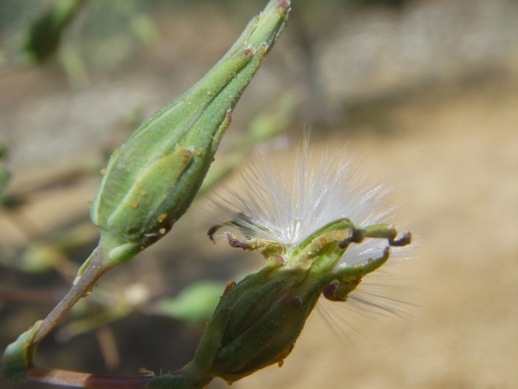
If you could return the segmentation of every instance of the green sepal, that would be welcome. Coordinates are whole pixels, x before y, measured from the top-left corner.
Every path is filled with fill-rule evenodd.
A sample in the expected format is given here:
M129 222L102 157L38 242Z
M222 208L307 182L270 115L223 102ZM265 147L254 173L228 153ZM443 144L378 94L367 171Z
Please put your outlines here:
M388 247L383 251L383 255L378 258L370 259L365 262L339 269L330 274L321 277L320 282L326 285L323 290L324 297L332 301L340 301L345 302L349 294L356 289L364 276L376 270L384 264L386 263L389 258L389 249Z
M3 362L2 375L6 378L19 381L24 379L27 371L33 364L33 358L35 350L32 346L33 340L37 333L42 321L38 321L28 330L20 335L19 336L16 341L7 346L3 355Z
M244 295L234 290L237 285L244 291L249 290L255 287L259 284L266 282L269 276L273 271L281 266L281 264L274 261L270 260L260 269L248 275L243 279L235 286L229 290L221 297L221 301L217 309L234 306Z
M160 226L164 226L168 215L160 216L162 211L167 211L164 206L165 201L175 202L177 197L182 194L173 190L175 185L188 166L192 159L192 151L185 149L175 150L172 154L162 156L143 171L131 185L122 201L114 210L107 220L107 228L110 232L119 231L130 241L138 239L148 231L155 231L159 234ZM153 215L149 215L149 210L154 210ZM153 220L151 216L156 216Z
M221 307L232 307L232 318L227 327L223 340L224 344L228 344L239 334L243 333L266 313L279 300L281 296L292 293L292 287L304 279L304 273L295 271L283 272L279 268L279 273L272 277L266 281L258 280L254 286L238 284L229 294L229 300L226 299L222 302ZM227 305L233 294L239 296L238 300Z
M296 342L302 331L307 319L318 301L320 293L314 290L308 294L300 297L296 297L284 302L285 306L280 308L288 311L292 315L287 315L284 321L276 328L266 329L271 331L271 341L241 368L230 373L226 373L220 377L224 379L230 384L255 372L256 371L275 363L282 365L283 361L292 351ZM278 323L273 319L281 319L280 314L272 318L271 322ZM268 325L268 322L263 322L262 325ZM261 332L265 330L258 328Z
M351 221L346 218L342 218L327 224L307 237L304 241L297 245L289 254L287 261L295 265L311 263L312 264L315 257L317 257L322 249L329 246L330 243L339 243L349 236L355 228ZM322 239L326 239L327 243L322 243ZM346 250L340 249L341 254Z
M214 373L225 380L234 381L250 374L267 365L278 362L278 355L286 356L291 350L301 331L307 318L306 312L297 296L289 294L280 301L276 303L246 330L221 349L210 372ZM272 352L270 348L273 343L276 347ZM259 359L262 363L255 363Z
M192 362L185 367L187 368L200 373L205 374L210 370L217 355L222 345L222 337L232 312L231 308L216 310L211 321L211 325L206 327L199 344Z

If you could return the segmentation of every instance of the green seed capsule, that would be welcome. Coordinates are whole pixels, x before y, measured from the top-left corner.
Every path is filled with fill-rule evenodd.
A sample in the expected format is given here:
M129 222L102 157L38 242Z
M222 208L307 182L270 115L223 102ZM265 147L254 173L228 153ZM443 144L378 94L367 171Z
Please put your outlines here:
M392 226L379 224L363 228L354 226L349 219L339 219L321 228L295 247L291 248L280 257L278 248L272 251L272 255L262 269L249 275L236 285L232 284L226 289L211 320L208 324L192 362L186 366L185 371L220 377L231 383L251 374L260 369L276 363L282 365L283 361L291 352L305 324L321 295L333 301L345 301L347 297L361 282L362 277L382 266L389 258L389 246L410 243L410 234L405 234L401 239L395 240L396 232ZM358 243L367 238L387 238L388 244L380 257L366 260L337 270L336 265L351 243ZM277 243L252 238L242 243L228 233L227 237L231 246L251 250L255 249L267 253L265 246Z

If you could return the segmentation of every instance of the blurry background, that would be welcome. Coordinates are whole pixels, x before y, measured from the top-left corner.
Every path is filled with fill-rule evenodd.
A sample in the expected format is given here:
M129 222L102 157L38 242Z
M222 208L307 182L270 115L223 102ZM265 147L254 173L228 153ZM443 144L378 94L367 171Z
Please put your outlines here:
M293 352L281 369L270 367L233 385L238 388L418 388L514 388L518 382L518 221L518 2L511 0L323 0L295 0L289 25L239 103L214 167L227 173L253 144L264 138L273 150L279 131L297 141L305 127L311 129L314 150L340 150L344 145L364 159L371 178L395 186L390 201L400 203L394 222L419 236L410 260L388 267L389 277L380 279L379 302L389 295L400 315L379 316L366 308L364 316L341 306L326 315L313 314ZM42 21L58 1L2 0L0 4L0 122L1 162L13 175L7 187L0 188L0 347L4 347L33 322L45 316L65 292L76 269L95 246L98 232L88 222L88 202L94 197L107 156L147 117L192 85L221 57L248 21L267 1L213 0L84 0L61 12L61 25L48 29ZM260 255L233 250L222 243L212 245L205 233L217 220L202 197L164 239L127 264L108 272L92 295L83 301L38 348L38 365L104 374L115 373L135 375L142 366L157 373L177 370L191 358L203 328L203 312L187 312L178 294L194 281L215 280L199 287L200 296L191 297L202 305L202 296L217 296L221 284L263 264ZM16 384L0 379L1 388L46 388L35 384ZM217 180L233 187L235 176ZM209 388L225 388L224 382L216 380Z

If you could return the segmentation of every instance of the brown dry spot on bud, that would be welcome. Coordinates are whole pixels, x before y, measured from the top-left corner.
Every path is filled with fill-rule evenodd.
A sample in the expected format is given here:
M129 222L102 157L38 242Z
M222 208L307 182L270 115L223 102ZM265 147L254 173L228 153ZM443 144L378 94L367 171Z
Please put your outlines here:
M361 243L365 237L360 230L358 230L353 226L350 231L350 236L348 237L338 244L338 248L343 249L347 249L351 242L352 243Z
M135 209L137 209L139 205L137 201L135 200L131 202L131 207Z
M265 60L268 50L268 46L266 44L262 44L259 48L259 51L260 49L262 53L261 58L261 62Z
M322 245L326 245L328 243L327 239L323 238L321 238L320 242Z
M167 215L168 214L164 213L162 214L157 217L157 221L160 223L161 223L166 219Z
M192 154L190 150L184 149L182 152L182 162L185 163L189 162L189 161L191 158Z
M395 247L400 247L405 246L410 244L412 240L412 236L410 232L406 231L407 232L404 232L402 237L398 239L393 238L389 239L389 245Z
M161 228L160 230L159 228L159 232L161 235L165 235L167 233L167 229L165 228Z
M326 298L331 300L331 298L329 298L334 296L338 285L338 281L334 280L336 281L334 281L325 287L324 286L323 293Z
M290 8L291 2L290 0L282 0L277 4L277 8L280 8L286 11Z
M275 261L275 263L279 265L283 265L285 263L285 259L280 255L276 254L268 258L270 259L274 261Z
M236 286L236 282L232 281L229 281L226 286L222 296L221 295L220 299L226 295L228 293Z
M107 171L107 169L106 168L102 168L100 171L101 175L106 175Z
M337 288L338 290L339 282L335 280L324 288L323 290L323 294L325 298L331 301L338 301L345 302L347 298L346 296L341 296L336 294Z
M246 251L247 250L251 247L250 246L247 242L243 242L239 240L234 236L227 232L225 235L227 239L230 246L236 248L241 248Z
M252 48L248 48L244 50L243 53L246 56L253 56L255 54L255 50Z
M297 296L298 297L296 297L291 300L291 304L292 302L296 308L300 308L302 305L302 300L301 298Z
M283 366L284 362L284 360L280 360L279 362L278 360L278 367L281 368Z

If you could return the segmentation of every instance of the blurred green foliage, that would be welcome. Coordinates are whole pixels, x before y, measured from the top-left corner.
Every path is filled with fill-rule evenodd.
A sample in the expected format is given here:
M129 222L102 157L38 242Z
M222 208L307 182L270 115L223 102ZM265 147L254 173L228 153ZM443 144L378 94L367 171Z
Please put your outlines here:
M217 305L225 287L225 283L217 281L203 280L204 281L195 282L189 285L185 288L175 297L165 297L157 301L156 305L158 313L170 316L176 319L191 323L203 323L210 319Z
M0 51L4 62L23 64L40 63L58 54L61 63L68 73L72 81L84 81L87 68L115 70L138 52L139 46L150 47L160 42L160 33L154 17L164 12L176 14L206 7L217 7L230 16L232 21L238 24L243 22L247 13L242 11L260 8L264 2L260 0L252 0L245 2L238 0L46 0L35 2L31 0L0 0ZM294 11L302 22L311 20L311 32L320 31L317 36L325 33L329 26L329 19L358 8L376 6L402 7L415 0L299 0Z
M5 188L6 188L11 176L11 174L8 169L4 166L4 160L6 156L7 152L7 146L0 141L0 204Z
M66 27L78 12L81 6L86 0L59 0L46 12L32 23L30 25L28 29L27 40L24 45L23 50L30 59L28 61L42 62L54 53L59 46L63 32Z

